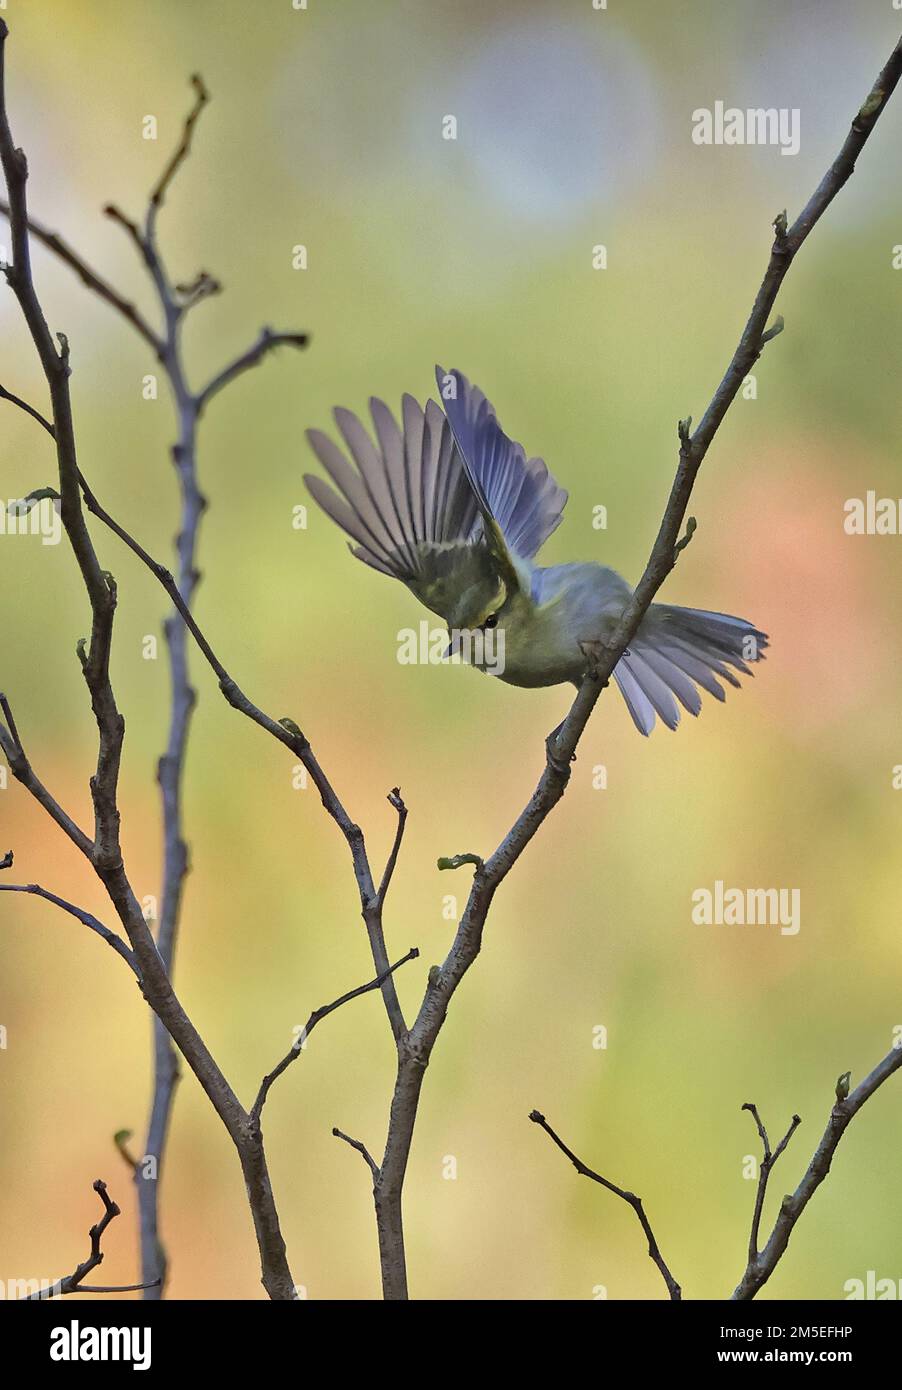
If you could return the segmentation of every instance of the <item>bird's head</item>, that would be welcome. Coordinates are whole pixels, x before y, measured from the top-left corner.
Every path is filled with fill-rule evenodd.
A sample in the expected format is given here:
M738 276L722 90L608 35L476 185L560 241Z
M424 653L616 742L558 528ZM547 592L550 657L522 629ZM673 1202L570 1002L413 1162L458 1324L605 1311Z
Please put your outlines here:
M451 656L459 654L467 663L497 675L504 671L511 644L519 648L529 631L533 606L529 593L529 577L527 572L501 574L494 566L483 564L479 569L470 571L454 589L453 598L443 615L448 623L450 642L446 655Z
M508 587L504 579L491 572L483 571L468 575L462 574L456 591L448 594L449 603L444 615L450 629L471 630L495 627L508 600Z

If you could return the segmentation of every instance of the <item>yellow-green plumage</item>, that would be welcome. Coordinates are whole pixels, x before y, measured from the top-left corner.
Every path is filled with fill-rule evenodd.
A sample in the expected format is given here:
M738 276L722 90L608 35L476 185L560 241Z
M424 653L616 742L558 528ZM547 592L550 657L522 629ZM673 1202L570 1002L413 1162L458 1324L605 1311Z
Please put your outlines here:
M541 568L533 562L538 550L559 523L567 497L541 459L532 458L503 432L492 405L459 373L435 369L442 406L431 400L422 408L410 395L403 397L401 428L383 401L370 401L376 441L350 411L336 409L335 420L352 461L321 431L310 430L307 437L334 484L334 490L313 474L305 478L315 500L353 540L352 552L371 567L400 580L455 633L490 629L504 660L488 659L478 643L472 661L514 686L536 687L579 681L587 668L586 649L608 641L630 596L630 586L614 570L590 561ZM749 664L762 658L768 637L747 621L719 613L654 603L613 674L637 728L647 735L658 717L672 729L680 721L678 703L694 715L700 710L699 686L723 700L722 681L738 686L735 670L750 674Z

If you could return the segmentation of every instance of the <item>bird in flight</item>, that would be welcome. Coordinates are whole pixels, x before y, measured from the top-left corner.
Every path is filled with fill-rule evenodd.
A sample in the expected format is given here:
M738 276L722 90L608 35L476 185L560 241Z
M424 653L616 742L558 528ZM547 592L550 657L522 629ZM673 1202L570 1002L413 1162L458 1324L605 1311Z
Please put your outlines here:
M488 398L459 372L435 368L441 406L430 398L423 409L409 394L403 396L400 426L384 401L370 399L375 439L351 411L337 407L333 414L347 454L324 432L311 428L306 436L335 488L313 474L304 479L315 501L351 539L352 554L373 568L403 582L426 607L445 621L457 651L461 633L481 633L503 641L503 657L495 673L505 682L526 688L570 682L578 686L596 654L612 634L632 591L617 571L592 561L541 567L534 562L539 549L560 523L567 497L540 458L527 458L524 448L506 435ZM653 603L612 675L639 732L650 735L657 717L671 729L677 728L681 706L696 716L702 706L698 686L723 701L725 683L739 687L736 671L747 674L768 645L767 635L746 620L717 612ZM493 670L485 656L472 663Z

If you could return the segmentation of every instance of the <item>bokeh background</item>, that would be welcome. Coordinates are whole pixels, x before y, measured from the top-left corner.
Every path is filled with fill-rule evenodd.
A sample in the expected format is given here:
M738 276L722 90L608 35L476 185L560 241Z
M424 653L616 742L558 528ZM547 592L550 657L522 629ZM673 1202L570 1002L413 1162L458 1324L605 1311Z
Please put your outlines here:
M797 211L823 172L898 35L891 3L614 0L601 12L586 0L311 2L89 0L9 2L9 100L15 136L31 157L30 207L151 313L153 304L127 241L99 212L111 198L136 214L178 137L197 69L214 96L160 224L172 273L187 281L203 265L227 287L189 319L185 346L198 384L269 324L313 333L305 355L283 352L218 398L202 427L200 473L212 505L203 525L198 616L226 662L260 705L300 722L381 863L395 827L384 794L400 783L411 817L386 921L393 958L415 943L423 955L398 978L410 1014L453 935L444 895L463 901L469 874L439 874L437 855L493 849L531 792L567 691L521 692L458 668L398 665L396 632L425 616L408 593L350 560L334 526L312 509L307 530L293 530L310 425L328 426L331 407L433 392L433 362L457 365L487 389L509 431L548 462L571 496L547 560L595 558L639 577L673 476L677 418L701 413L726 366L763 271L777 211ZM902 99L882 119L854 177L803 251L779 300L788 328L757 365L757 400L737 400L706 462L692 503L700 529L667 587L667 599L748 615L772 635L768 663L722 706L707 697L700 719L641 740L614 690L604 696L583 741L568 794L496 899L480 959L458 993L429 1069L405 1195L411 1293L424 1298L657 1299L665 1294L629 1208L581 1179L526 1118L538 1106L588 1163L643 1196L663 1250L689 1298L724 1298L743 1270L754 1187L742 1167L759 1146L743 1101L756 1101L773 1134L798 1110L804 1121L774 1180L766 1220L809 1162L842 1070L859 1079L888 1049L902 1017L899 983L899 684L900 538L845 535L846 498L900 495L901 272L891 262L901 235ZM372 975L345 846L313 792L293 789L291 758L222 702L209 670L192 658L200 699L189 755L186 820L193 853L177 965L178 992L246 1102L310 1010ZM136 1279L135 1199L112 1133L145 1128L151 1020L121 962L88 932L37 899L1 896L0 1276L58 1277L83 1257L101 1175L126 1213L106 1238L105 1281ZM330 1136L335 1123L381 1152L394 1067L381 1001L370 995L330 1018L268 1101L267 1146L294 1273L311 1298L377 1298L378 1265L368 1177L358 1157ZM170 554L177 512L169 400L144 401L141 377L155 368L139 340L41 249L35 265L50 322L70 335L81 463L103 501L156 555ZM0 673L37 771L84 822L95 734L74 651L88 611L67 548L0 540ZM848 1278L902 1278L902 1103L891 1081L856 1120L764 1297L839 1299ZM173 1297L262 1298L238 1165L221 1126L189 1073L178 1094L162 1198ZM154 772L166 722L166 662L141 656L167 610L161 591L111 535L96 540L121 589L113 676L128 727L121 796L126 863L139 894L159 893L161 836ZM16 881L38 881L110 920L111 911L78 855L15 784L0 792L0 851L16 850ZM691 925L690 893L715 883L801 889L802 931ZM801 108L801 152L692 144L691 111L714 104ZM0 493L9 500L53 480L49 441L11 406L0 416ZM3 294L0 381L40 405L44 389L11 295ZM159 140L141 139L145 115L158 117ZM457 142L441 138L446 114L459 119ZM608 269L592 269L594 245L607 246Z

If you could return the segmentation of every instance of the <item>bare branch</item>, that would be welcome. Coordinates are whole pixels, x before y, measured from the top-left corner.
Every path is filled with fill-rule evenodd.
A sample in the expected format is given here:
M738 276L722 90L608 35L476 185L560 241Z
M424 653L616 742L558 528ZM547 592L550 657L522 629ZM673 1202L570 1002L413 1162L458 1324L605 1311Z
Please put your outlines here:
M14 777L25 787L83 854L90 858L93 851L93 841L74 821L65 811L37 776L24 750L8 698L0 693L0 710L4 714L6 725L0 722L0 748L6 758Z
M408 813L407 808L401 797L400 789L396 787L388 795L387 799L397 812L398 820L396 834L377 894L379 906L383 906L391 881L397 861L404 833Z
M135 1292L157 1287L160 1280L156 1280L151 1283L140 1283L117 1286L92 1286L81 1284L74 1290L63 1292L94 1293L102 1294L107 1293L118 1293Z
M169 377L178 417L178 439L172 450L181 494L177 579L155 564L136 544L131 547L165 583L177 610L164 624L173 692L167 745L158 767L164 819L164 868L157 950L165 971L171 975L183 887L189 864L181 814L181 786L191 715L197 698L189 680L183 620L190 609L199 576L196 566L197 536L206 501L199 490L196 469L196 429L203 407L215 393L282 343L303 347L307 335L264 331L256 344L217 375L201 395L191 391L182 359L178 325L185 311L221 289L218 281L203 270L190 282L172 285L156 243L156 220L174 178L189 153L196 123L209 97L200 77L191 78L196 100L186 120L180 142L151 193L143 229L113 204L104 211L126 231L150 276L158 298L165 331L160 337L131 305L59 237L28 220L23 188L10 196L10 219L20 227L19 250L26 249L29 229L79 275L85 285L118 310L151 347ZM106 596L95 583L97 570L87 535L72 541L91 595L94 618L91 649L83 664L102 739L93 785L96 825L93 855L105 861L116 861L116 788L122 733L108 679L108 659L116 594L112 578L103 575L110 593ZM156 1155L159 1174L179 1068L177 1055L165 1026L158 1017L154 1022L155 1081L146 1152ZM157 1179L138 1184L145 1275L165 1272L166 1258L157 1230ZM339 807L339 822L351 845L363 904L373 893L360 832ZM84 527L71 495L71 478L77 476L89 510L94 499L75 461L71 428L67 426L57 450L66 450L70 520L77 530ZM325 800L338 802L312 756L308 766ZM270 1219L268 1236L276 1263L285 1256L275 1221ZM40 421L56 439L56 427L18 399L4 393ZM258 1182L254 1188L271 1207L268 1182ZM237 688L229 684L226 697L243 698ZM387 1001L395 995L390 978L385 985ZM126 900L131 896L125 880L118 885ZM30 771L22 766L16 774L24 781ZM30 789L38 795L39 785L32 776ZM50 357L45 348L42 357L47 371ZM65 514L67 488L61 484Z
M383 916L384 905L402 842L408 813L397 787L388 794L388 800L398 814L398 819L395 836L378 891L362 894L363 916L374 964L382 983L382 996L392 1033L396 1043L406 1036L407 1026L389 965L389 959L384 935Z
M75 1293L108 1293L137 1291L147 1286L142 1284L122 1286L88 1286L82 1282L92 1270L102 1263L104 1257L101 1247L101 1240L110 1222L121 1214L119 1206L108 1197L106 1185L101 1179L93 1183L93 1188L100 1198L104 1208L104 1214L101 1220L89 1229L90 1252L87 1258L69 1275L58 1280L49 1288L28 1295L20 1301L44 1301L50 1298Z
M8 401L16 406L35 420L49 433L51 437L55 437L55 432L51 423L37 410L22 399L0 385L0 398Z
M148 244L144 234L136 221L130 218L115 204L110 203L104 206L103 211L105 217L119 225L132 242L139 255L149 269L153 269L148 248Z
M26 320L49 386L60 482L61 519L88 593L92 617L91 643L79 643L79 654L98 729L99 740L97 770L90 783L95 810L95 838L82 847L106 889L128 937L140 971L143 994L191 1066L236 1147L241 1164L259 1248L263 1282L270 1298L292 1300L297 1296L285 1252L262 1142L250 1129L249 1118L220 1068L180 1003L126 873L119 841L118 776L124 727L110 682L109 660L116 600L116 583L101 568L84 517L69 390L69 349L64 335L59 335L59 351L47 326L32 278L26 193L27 161L12 139L5 104L5 51L9 28L0 19L0 158L7 186L14 263L5 272ZM15 774L78 842L80 835L34 778L13 732L0 724L0 743ZM148 266L163 294L166 285L162 270L149 251ZM166 323L171 338L174 322Z
M202 412L212 398L237 377L260 363L266 355L281 346L290 346L300 349L306 348L310 340L309 334L296 332L280 332L264 327L253 345L224 368L198 393L197 400L198 413Z
M7 696L3 693L0 693L0 712L2 712L8 727L9 734L18 751L23 752L22 743L13 712Z
M362 1155L373 1175L374 1183L378 1182L380 1171L378 1166L362 1142L354 1139L336 1127L333 1127L332 1134L346 1143Z
M837 1147L848 1125L864 1104L887 1079L902 1067L902 1048L894 1047L852 1093L843 1095L840 1086L823 1136L795 1192L784 1197L770 1236L763 1250L757 1251L758 1227L766 1182L771 1168L785 1148L800 1121L796 1115L776 1151L770 1155L765 1132L754 1107L747 1103L742 1109L750 1109L756 1120L765 1150L765 1157L760 1175L748 1265L731 1297L735 1302L752 1300L770 1277L784 1254L795 1225L817 1189L827 1176Z
M32 276L26 190L28 172L26 157L13 141L5 106L5 49L8 30L3 21L0 32L0 158L7 185L13 261L5 272L27 323L50 390L60 482L62 520L88 592L92 613L92 631L87 655L82 655L83 674L90 693L99 735L97 767L91 786L95 812L94 858L105 865L118 859L118 814L115 804L124 728L109 681L109 659L116 594L115 582L100 566L84 521L79 494L78 469L69 388L69 352L66 337L59 334L59 350L54 342L37 295Z
M382 933L381 916L382 908L374 885L362 831L350 818L314 754L309 741L293 720L286 717L277 721L265 713L248 698L217 656L195 619L168 569L151 557L141 544L102 507L80 470L78 476L87 509L113 531L154 575L164 588L217 678L222 692L229 704L264 729L293 752L306 768L318 790L324 806L339 827L349 846L375 966L383 980L382 989L390 1022L396 1041L406 1034L406 1026L388 966L388 958Z
M667 1288L670 1300L681 1301L681 1288L672 1275L661 1253L640 1199L636 1194L622 1189L586 1166L559 1137L540 1112L534 1110L529 1113L529 1119L540 1126L571 1162L579 1174L589 1178L613 1193L630 1205L636 1213L648 1242L648 1254L659 1270Z
M9 892L28 894L39 897L55 905L81 922L105 941L123 958L140 982L140 973L134 953L120 937L91 914L37 884L17 885L17 884L0 883L0 893ZM0 867L9 867L1 863Z
M203 655L216 675L223 695L231 706L257 724L293 752L308 770L326 809L340 827L351 849L362 905L374 899L375 892L360 828L352 822L314 755L309 742L294 721L286 717L278 721L266 714L248 698L218 657L184 601L170 571L151 557L141 544L102 507L83 475L78 473L87 509L117 535L154 575L168 594Z
M159 358L162 348L161 340L134 305L126 299L88 264L74 249L57 234L40 223L29 217L27 223L28 232L73 271L87 288L112 307L131 325L153 351L155 356ZM0 215L10 218L9 202L0 199Z
M760 1223L769 1175L775 1163L786 1147L801 1120L798 1115L794 1115L787 1133L779 1143L776 1152L771 1152L768 1136L754 1103L744 1103L741 1109L749 1111L754 1118L763 1147L763 1156L759 1168L759 1176L749 1242L749 1262L757 1261Z
M148 233L153 235L155 215L163 204L168 189L180 167L190 152L192 138L195 126L203 109L211 99L200 74L192 74L190 81L195 93L195 102L185 121L182 139L151 194L148 218Z
M201 78L192 78L196 99L184 125L182 139L150 197L143 231L109 207L107 214L120 217L137 247L154 286L165 327L160 360L169 379L176 414L177 440L170 450L179 487L180 515L176 541L177 573L173 581L184 608L190 611L200 578L197 562L200 524L207 505L198 483L197 462L198 407L183 361L179 322L186 311L220 289L218 282L202 271L191 284L172 286L156 242L156 218L172 179L189 151L195 123L209 98ZM166 746L156 768L162 806L164 852L160 916L156 944L166 971L172 977L189 853L183 819L182 786L192 718L197 696L190 677L185 626L176 610L163 622L170 678L170 708ZM144 1152L156 1158L155 1174L149 1179L136 1182L140 1220L142 1271L146 1280L160 1275L160 1290L147 1296L160 1298L168 1269L168 1256L160 1234L159 1193L171 1115L180 1074L179 1055L165 1027L157 1017L153 1020L154 1084Z
M340 1007L358 997L381 988L387 978L405 964L419 956L418 948L411 948L408 953L371 981L344 994L328 1005L319 1007L312 1012L288 1053L271 1072L264 1077L250 1112L251 1123L259 1126L261 1113L271 1086L300 1055L310 1035L317 1024Z

